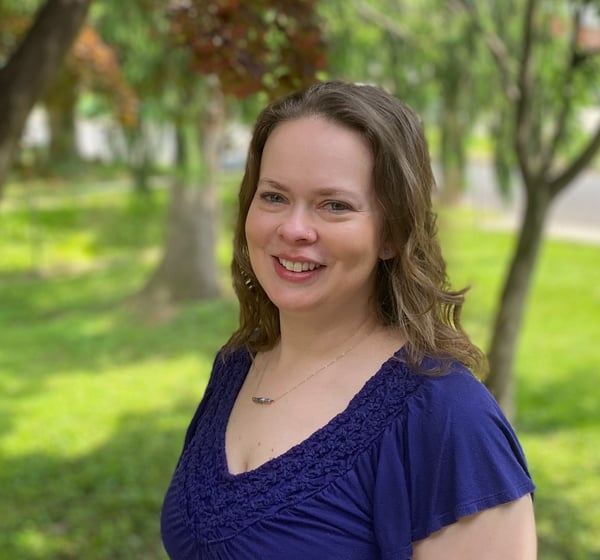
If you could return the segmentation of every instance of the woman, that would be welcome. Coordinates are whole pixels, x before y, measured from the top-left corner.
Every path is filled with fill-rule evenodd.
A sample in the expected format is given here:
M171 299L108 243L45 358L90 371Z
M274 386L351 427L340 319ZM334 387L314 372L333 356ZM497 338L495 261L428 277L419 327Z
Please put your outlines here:
M162 508L163 543L172 559L406 560L533 559L536 553L531 481L519 442L491 396L471 372L481 367L482 355L463 332L459 320L465 292L449 290L430 203L434 183L426 143L417 117L395 98L374 87L328 81L311 87L267 107L256 123L240 193L232 270L236 292L240 301L240 326L216 359L205 395L186 434L185 446Z

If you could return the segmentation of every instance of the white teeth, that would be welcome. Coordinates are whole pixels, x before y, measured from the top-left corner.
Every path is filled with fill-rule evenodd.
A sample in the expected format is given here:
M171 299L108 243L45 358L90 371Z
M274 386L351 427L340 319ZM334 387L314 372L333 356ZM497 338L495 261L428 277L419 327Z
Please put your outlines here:
M315 263L302 262L298 262L290 261L285 259L279 258L280 263L286 270L296 272L311 271L315 269L321 266Z

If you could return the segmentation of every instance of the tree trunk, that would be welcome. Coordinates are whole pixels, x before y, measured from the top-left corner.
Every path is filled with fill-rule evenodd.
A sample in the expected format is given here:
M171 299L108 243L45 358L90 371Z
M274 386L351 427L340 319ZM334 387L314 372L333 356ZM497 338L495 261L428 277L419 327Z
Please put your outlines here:
M216 209L209 190L188 188L178 182L173 186L170 209L168 214L166 246L160 264L152 276L142 295L149 298L152 305L168 305L181 301L214 297L219 294L219 278L215 250L216 243L215 226L215 217Z
M75 75L65 68L59 74L52 83L45 98L45 106L48 112L48 118L50 131L49 158L49 164L51 168L61 170L68 169L71 165L79 160L76 141L76 107L78 95Z
M42 96L52 77L58 69L83 23L92 0L47 0L38 12L34 22L21 43L4 67L0 69L0 199L5 180L24 127L28 115L37 100Z
M437 69L441 90L440 98L441 104L440 126L441 130L440 154L442 177L442 187L441 194L443 202L449 204L457 204L465 188L466 164L465 144L468 130L468 108L464 106L464 99L469 97L469 65L464 62L464 52L460 44L453 41L446 44L444 57L445 62Z
M551 200L547 184L539 184L528 189L527 204L517 244L504 285L497 313L488 354L490 371L485 383L498 401L507 416L512 419L515 413L514 394L514 377L512 372L518 337L523 318L526 300L530 289L537 258L543 235L543 231Z
M512 174L515 164L514 160L513 143L514 133L512 129L512 120L507 110L500 108L496 117L490 128L490 132L491 136L494 140L493 147L493 165L496 185L503 201L507 203L510 201L513 195L512 190Z
M454 205L459 201L464 189L466 169L466 161L464 144L465 130L459 108L455 105L451 105L445 100L441 122L441 141L440 150L442 173L442 201L447 204Z
M145 118L141 117L134 128L124 130L127 149L127 165L133 180L134 190L138 193L144 195L151 195L150 179L154 169L154 164L152 151L151 132L151 125Z
M216 254L217 231L219 214L218 209L217 183L219 174L220 152L225 121L224 99L218 85L213 84L210 90L210 97L204 105L201 123L185 124L185 132L177 137L185 140L181 156L184 161L183 181L178 181L172 191L172 197L167 226L166 246L160 263L141 295L153 306L160 306L188 300L216 297L220 292L219 281L220 277Z

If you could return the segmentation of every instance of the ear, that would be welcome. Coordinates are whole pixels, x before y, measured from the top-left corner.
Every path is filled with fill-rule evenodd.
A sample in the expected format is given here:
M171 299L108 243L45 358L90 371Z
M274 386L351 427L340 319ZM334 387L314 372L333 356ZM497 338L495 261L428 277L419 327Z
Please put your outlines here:
M379 254L379 258L382 260L388 260L394 258L396 255L396 251L391 248L388 246L384 245L381 249Z

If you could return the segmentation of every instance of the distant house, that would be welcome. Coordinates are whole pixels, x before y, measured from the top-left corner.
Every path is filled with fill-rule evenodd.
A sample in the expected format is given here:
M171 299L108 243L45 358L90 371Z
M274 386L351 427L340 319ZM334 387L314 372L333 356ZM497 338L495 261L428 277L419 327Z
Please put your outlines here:
M600 52L600 16L595 6L588 4L583 10L579 28L577 31L577 45L581 51L592 53ZM565 15L554 15L551 20L551 33L556 37L562 36L567 33L570 28L569 16Z

